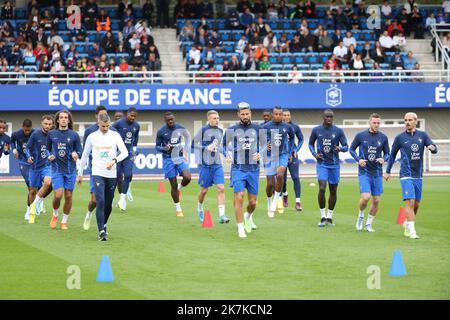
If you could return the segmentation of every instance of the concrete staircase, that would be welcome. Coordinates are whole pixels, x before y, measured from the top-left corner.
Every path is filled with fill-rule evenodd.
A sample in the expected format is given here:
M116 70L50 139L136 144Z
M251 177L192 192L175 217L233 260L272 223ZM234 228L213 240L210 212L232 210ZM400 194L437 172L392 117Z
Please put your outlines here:
M187 83L189 82L186 75L176 75L181 71L185 71L185 62L182 53L179 48L179 43L177 38L175 29L168 29L154 28L152 31L152 36L153 36L160 55L162 66L162 71L170 71L171 73L162 75L162 81L166 84Z
M406 50L408 51L412 51L417 60L421 66L421 69L426 70L441 70L441 64L434 61L434 57L431 46L430 47L431 38L427 39L407 39L407 43ZM427 78L426 82L435 81L440 81L439 77L438 77L437 73L425 72L424 73L425 76L430 76L435 75L436 77L432 79Z

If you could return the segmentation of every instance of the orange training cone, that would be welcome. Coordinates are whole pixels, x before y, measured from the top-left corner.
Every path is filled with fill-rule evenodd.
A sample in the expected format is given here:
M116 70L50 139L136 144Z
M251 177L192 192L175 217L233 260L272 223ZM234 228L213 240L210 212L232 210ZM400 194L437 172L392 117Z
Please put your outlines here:
M166 192L165 185L164 186L164 181L160 181L158 188L158 192Z
M202 225L203 228L212 228L214 225L212 221L210 210L209 209L205 211L204 216L203 222Z
M406 219L406 214L405 209L404 207L400 207L397 220L397 224L403 224Z

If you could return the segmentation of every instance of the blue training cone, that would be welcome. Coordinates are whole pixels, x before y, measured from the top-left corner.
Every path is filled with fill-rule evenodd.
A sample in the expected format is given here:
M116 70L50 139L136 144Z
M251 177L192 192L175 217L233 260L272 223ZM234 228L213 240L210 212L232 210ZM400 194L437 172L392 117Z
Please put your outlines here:
M98 271L96 281L99 282L112 282L114 281L114 277L112 271L112 270L108 256L102 256L101 262Z
M406 270L402 257L400 250L396 250L394 253L389 276L406 276L407 274Z

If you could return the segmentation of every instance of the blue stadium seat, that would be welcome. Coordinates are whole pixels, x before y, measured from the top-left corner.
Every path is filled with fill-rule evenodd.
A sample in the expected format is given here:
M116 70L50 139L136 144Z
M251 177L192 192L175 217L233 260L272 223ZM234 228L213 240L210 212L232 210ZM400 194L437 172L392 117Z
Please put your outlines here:
M323 68L323 65L321 64L312 64L311 65L310 64L311 70L318 70Z
M142 19L143 17L143 12L142 8L135 8L134 11L135 17L139 19Z
M108 8L107 13L109 15L110 19L116 19L117 17L117 10L114 8Z
M292 69L294 65L292 64L284 64L283 67L284 70L292 70Z
M297 64L298 69L303 71L304 70L309 70L310 65L308 64L304 64L304 63L302 64Z
M18 8L16 8L15 11L15 18L18 19L26 19L27 12L26 9Z
M283 65L281 64L271 64L271 70L278 71L282 70L283 69Z

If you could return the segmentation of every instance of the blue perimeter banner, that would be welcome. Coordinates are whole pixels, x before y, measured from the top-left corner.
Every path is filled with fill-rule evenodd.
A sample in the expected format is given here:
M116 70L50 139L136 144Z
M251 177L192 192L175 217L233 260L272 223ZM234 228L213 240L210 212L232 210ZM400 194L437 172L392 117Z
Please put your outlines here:
M163 174L163 161L161 153L157 152L155 148L139 148L139 154L135 158L133 172L135 174ZM5 161L4 157L9 159L8 163L0 169L0 176L21 176L19 165L18 161L11 155L7 156L3 156L1 161ZM195 159L194 154L191 154L190 160L191 160L190 168L192 173L198 173L198 169L195 163ZM89 171L85 169L84 174L88 176Z
M176 110L235 109L238 103L244 101L250 103L252 108L261 109L278 105L289 108L298 109L317 109L326 107L337 108L421 108L425 107L450 108L450 83L352 83L334 84L326 83L284 84L262 84L255 84L149 85L150 84L82 85L6 85L0 86L0 111L32 111L39 110L54 111L66 108L76 111L94 110L97 105L104 105L112 110L123 109L134 106L141 110Z

